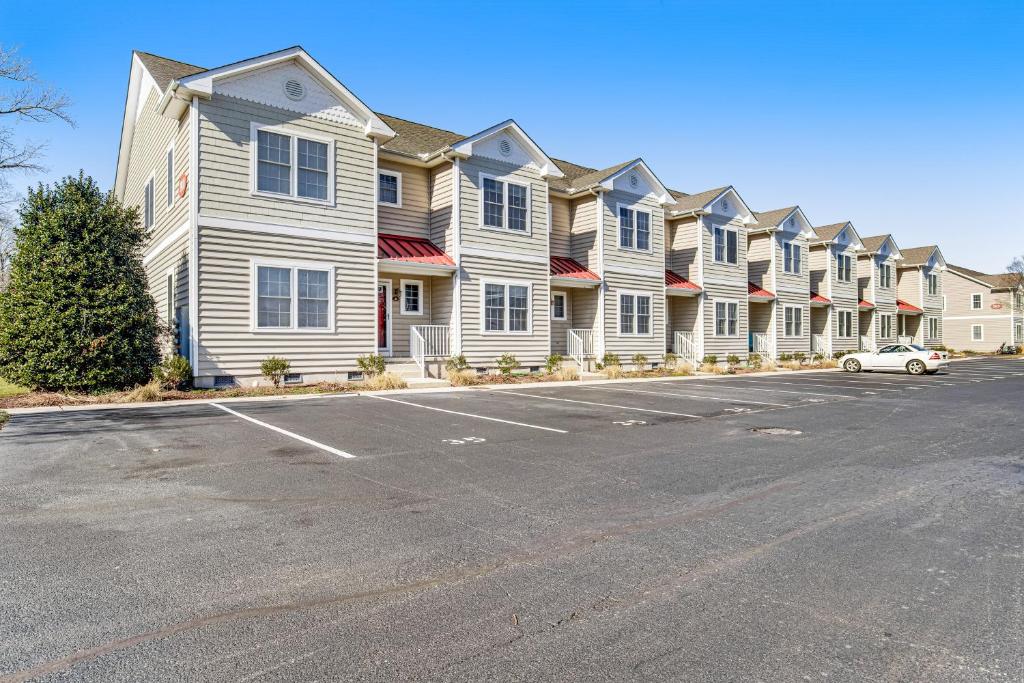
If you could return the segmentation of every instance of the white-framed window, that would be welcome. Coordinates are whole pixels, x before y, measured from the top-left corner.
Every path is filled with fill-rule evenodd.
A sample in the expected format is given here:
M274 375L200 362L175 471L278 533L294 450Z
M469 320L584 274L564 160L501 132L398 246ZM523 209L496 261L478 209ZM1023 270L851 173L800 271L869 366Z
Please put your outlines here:
M717 301L715 304L715 313L714 330L715 336L738 336L738 314L739 306L738 302L722 301Z
M568 296L563 292L553 292L551 303L551 318L554 320L564 321L568 319Z
M652 295L648 292L620 291L618 296L619 304L619 336L648 336L652 334Z
M881 288L891 288L892 284L892 268L890 264L886 263L880 263L878 266L878 286Z
M802 337L803 308L797 306L784 306L784 336L789 337Z
M532 288L529 283L505 281L483 280L481 284L481 309L483 313L481 320L482 332L487 333L529 334L531 330L531 302Z
M849 254L836 254L836 280L842 282L851 282L852 276L852 258Z
M983 324L975 324L971 326L971 337L972 341L984 341Z
M938 279L937 274L932 273L927 275L927 293L930 295L936 295L938 292Z
M528 233L530 225L529 186L511 182L501 178L481 173L480 178L481 212L481 224L484 228L507 230L513 232Z
M618 209L619 233L619 248L643 251L650 251L651 213L619 204Z
M404 315L423 315L423 282L419 280L411 280L403 279L400 281L401 293L401 313Z
M879 338L888 338L892 336L892 314L879 314Z
M713 233L713 255L714 261L724 263L737 264L738 260L738 234L735 229L731 229L721 226L716 225L712 227Z
M313 263L298 263L269 259L252 261L252 330L260 331L330 332L334 330L334 268L328 265Z
M927 320L927 328L928 338L933 340L938 338L938 323L939 321L937 317L929 317Z
M174 201L174 147L172 143L168 148L166 152L166 204L168 207L172 205Z
M976 293L971 295L971 305L970 303L971 310L981 310L983 306L983 295L980 293Z
M838 311L838 336L842 338L849 338L853 336L852 331L852 311Z
M794 274L801 274L801 249L800 245L788 241L783 243L784 259L784 272Z
M384 205L398 207L402 207L402 175L400 172L383 169L378 170L378 203Z
M334 198L334 143L332 139L276 126L263 125L253 122L251 126L252 156L252 194L330 205Z
M143 209L143 221L145 230L151 229L155 223L155 176L151 175L144 186Z

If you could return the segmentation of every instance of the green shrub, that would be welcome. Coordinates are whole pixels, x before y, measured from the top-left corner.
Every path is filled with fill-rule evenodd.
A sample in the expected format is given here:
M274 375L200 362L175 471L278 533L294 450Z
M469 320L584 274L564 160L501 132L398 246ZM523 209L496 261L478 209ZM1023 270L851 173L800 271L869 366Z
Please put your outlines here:
M468 370L470 367L463 353L456 356L449 357L446 362L446 369L450 375L464 370Z
M382 375L386 370L386 360L384 356L379 354L371 354L364 356L362 355L357 358L357 365L364 374L370 376Z
M564 359L562 355L558 354L551 354L545 358L545 369L548 374L553 374L560 368Z
M634 353L631 360L636 370L640 371L644 370L648 362L647 356L643 354L638 352L639 353Z
M180 390L186 388L191 382L193 375L189 360L180 355L175 354L164 359L155 369L154 378L163 388L171 390Z
M796 352L792 354L792 359L798 363L802 363L807 357L805 353L801 352Z
M713 354L708 354L703 357L702 361L702 365L717 365L718 361L717 355Z
M290 369L290 362L283 358L271 356L261 362L260 369L263 376L272 381L275 387L279 387L284 376Z
M726 359L729 367L735 368L740 362L738 355L734 354L729 354Z
M8 286L0 298L0 376L20 386L50 390L94 392L125 389L149 382L160 357L158 338L161 331L141 260L141 250L149 238L140 223L137 209L123 206L111 191L104 193L92 179L80 173L78 177L67 177L52 186L37 185L21 205Z
M616 366L621 366L619 358L617 354L606 352L603 356L601 362L601 367Z
M788 362L793 360L794 358L792 354L784 352L778 355L778 360L781 362Z
M497 365L501 374L507 376L511 374L514 370L519 369L521 365L514 355L510 353L505 353L497 359Z
M678 362L678 357L675 353L671 352L666 352L662 358L665 366L669 369L674 369Z
M748 355L747 362L748 366L754 369L759 369L762 367L763 363L761 355L756 353L752 353Z
M838 351L833 352L833 358L838 360L840 358L850 352L846 350L842 350Z
M823 361L825 357L822 353L814 353L812 359L814 362L819 363Z

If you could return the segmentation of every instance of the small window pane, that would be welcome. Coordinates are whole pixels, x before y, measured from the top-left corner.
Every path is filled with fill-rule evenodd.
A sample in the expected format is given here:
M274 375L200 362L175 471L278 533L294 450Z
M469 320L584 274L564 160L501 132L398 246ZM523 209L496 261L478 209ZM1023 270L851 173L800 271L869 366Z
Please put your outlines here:
M634 297L631 295L620 295L620 333L625 334L632 334L634 331Z
M528 313L529 307L529 288L524 286L515 286L511 285L508 287L509 307L509 331L527 331L529 327Z
M382 174L379 175L379 201L383 203L393 204L397 204L399 199L398 180L398 176L390 174Z
M420 313L420 285L412 283L406 283L404 289L404 311L407 313Z
M524 186L509 184L508 188L509 208L508 206L509 229L519 231L527 231L527 188Z
M645 250L649 249L650 229L650 214L643 212L636 212L636 249Z
M324 143L301 139L297 140L298 163L297 180L297 196L323 200L327 200L327 184L328 180L327 163L327 155L328 145Z
M732 230L726 231L727 249L727 262L733 264L737 264L737 232Z
M724 336L726 333L726 303L715 303L715 334L719 336Z
M631 248L634 246L633 218L633 211L624 207L619 207L619 214L620 247Z
M637 334L650 334L650 329L651 318L650 309L650 297L644 296L636 296L637 316Z
M557 294L553 296L553 309L552 313L554 318L559 319L563 319L566 317L565 302L565 296L563 295Z
M264 328L291 327L291 269L285 268L259 266L257 270L258 287L257 292L257 327Z
M484 200L484 225L490 227L504 227L503 217L504 211L504 184L489 178L484 178L483 182Z
M728 317L728 335L733 336L737 335L738 315L738 304L731 303L727 305Z
M281 194L290 194L291 189L290 180L290 137L265 131L258 131L257 184L257 190Z
M329 328L329 271L299 270L297 274L298 286L298 296L297 315L299 328Z
M714 231L714 261L725 262L725 233L724 229L715 226Z
M490 331L503 331L505 327L504 322L505 296L505 289L503 285L486 284L485 289L485 330Z

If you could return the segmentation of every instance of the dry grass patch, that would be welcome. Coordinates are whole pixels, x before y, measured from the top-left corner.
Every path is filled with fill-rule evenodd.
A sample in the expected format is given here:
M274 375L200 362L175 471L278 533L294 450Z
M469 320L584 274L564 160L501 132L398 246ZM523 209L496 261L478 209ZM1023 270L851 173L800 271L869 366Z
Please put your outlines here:
M601 371L607 379L618 379L623 377L625 373L620 365L610 365L603 368Z
M409 387L403 378L392 372L383 372L385 373L375 374L364 382L364 386L367 390L374 391L401 389Z
M726 368L718 364L702 363L699 368L700 372L719 375L726 373Z
M0 430L2 430L11 417L7 412L0 410Z
M142 385L128 392L122 393L116 400L116 402L134 403L135 402L150 402L162 400L161 385L159 381L153 381L145 385Z
M696 372L692 364L688 362L680 363L673 368L672 374L680 376L691 376Z
M789 360L791 361L782 361L779 365L784 368L793 371L797 371L802 369L803 367L799 361Z
M447 378L452 386L473 386L481 383L478 373L473 370L463 369L449 373Z

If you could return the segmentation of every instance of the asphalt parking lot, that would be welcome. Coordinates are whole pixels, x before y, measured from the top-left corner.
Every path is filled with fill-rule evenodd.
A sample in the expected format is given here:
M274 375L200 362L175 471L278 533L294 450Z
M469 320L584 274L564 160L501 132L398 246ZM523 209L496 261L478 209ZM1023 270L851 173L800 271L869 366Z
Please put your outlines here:
M987 358L958 362L940 375L798 373L572 386L523 386L495 389L15 415L0 435L0 680L336 680L340 679L555 680L1023 680L1024 670L1024 453L1021 443L1023 360Z

